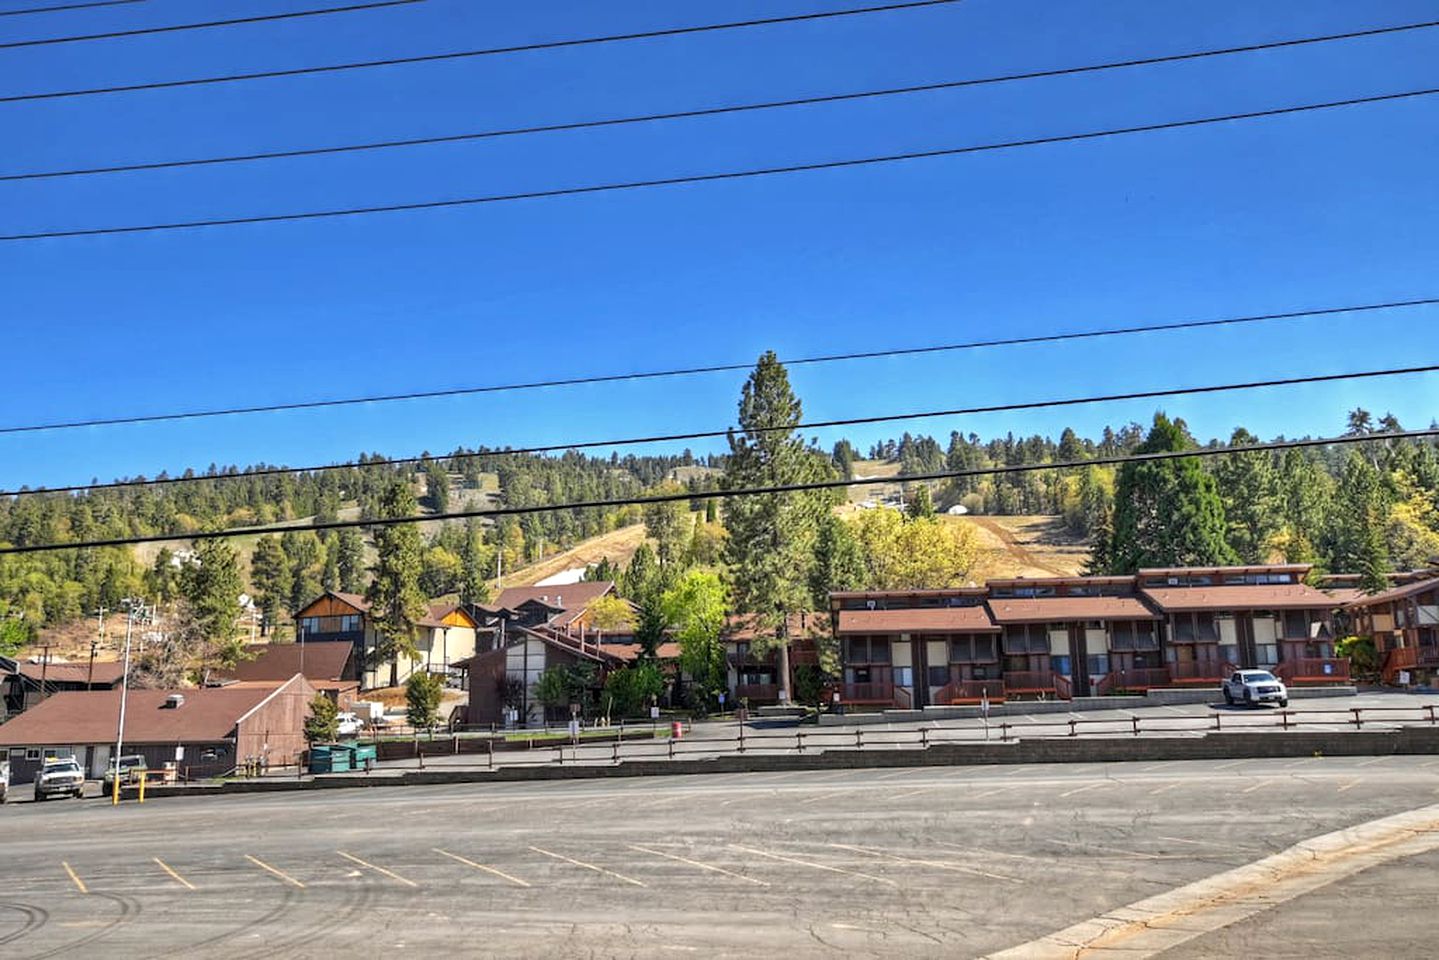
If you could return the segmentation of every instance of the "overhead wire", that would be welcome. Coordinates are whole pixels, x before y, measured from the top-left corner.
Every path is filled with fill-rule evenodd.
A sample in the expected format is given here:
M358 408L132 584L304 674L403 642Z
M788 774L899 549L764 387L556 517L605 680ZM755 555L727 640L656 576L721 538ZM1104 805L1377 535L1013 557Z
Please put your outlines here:
M304 76L386 67L459 60L663 38L859 16L957 4L964 0L906 0L870 6L668 28L537 42L451 52L214 76L0 96L0 103L46 100L250 81L264 79Z
M197 410L0 426L0 435L46 432L95 427L144 424L396 402L402 402L591 385L652 380L753 369L753 361L703 365L671 369L582 376L320 400L298 401ZM1332 316L1439 305L1439 296L1215 318L1111 327L1092 330L1041 334L785 358L780 359L789 367L1023 346L1064 343L1114 337L1232 327Z
M1215 116L983 144L735 170L466 197L273 214L265 214L92 228L65 229L0 235L0 241L9 242L133 234L272 223L295 222L402 212L411 212L608 193L865 167L902 162L1155 132L1419 98L1439 94L1439 88L1424 89Z
M257 526L187 534L164 534L0 547L0 556L6 555L127 546L177 541L194 541L371 527L387 527L417 523L507 517L586 509L603 509L750 496L785 494L909 482L926 482L1060 470L1220 456L1439 437L1439 427L1424 430L1398 431L1336 437L1283 440L1236 447L1208 447L1179 451L1164 451L1039 464L1022 464L894 476L841 479L738 488L524 506L511 506L436 513L406 517L327 521L298 526L288 525Z
M250 16L245 17L87 34L0 42L0 50L34 47L102 40L131 38L140 36L172 33L306 18L417 4L429 0L369 0L369 2L355 3L343 6Z
M83 2L24 9L4 10L0 12L0 17L47 13L125 5L148 2L148 0L90 0L90 2Z
M1439 20L1415 23L1204 50L1051 69L841 93L763 101L626 116L510 127L460 133L173 160L153 161L80 168L0 174L0 181L18 181L99 175L300 158L478 141L689 119L902 96L1182 62L1270 50L1374 37L1439 27Z
M266 467L231 473L217 473L159 478L140 478L103 483L0 491L0 497L65 494L210 481L240 480L264 477L460 461L518 455L532 455L592 449L723 438L735 429L728 428L601 440L578 441L514 448L502 448L410 457L370 459L363 463L354 462L296 467ZM1329 374L1074 397L893 414L863 416L804 422L789 426L751 429L750 433L764 434L995 413L1059 408L1181 396L1190 396L1439 372L1439 363L1422 366Z

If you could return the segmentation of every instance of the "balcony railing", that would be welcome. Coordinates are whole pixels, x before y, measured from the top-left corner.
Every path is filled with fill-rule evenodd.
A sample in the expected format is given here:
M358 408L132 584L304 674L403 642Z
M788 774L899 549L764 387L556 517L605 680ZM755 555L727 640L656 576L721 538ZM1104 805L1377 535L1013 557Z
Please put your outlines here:
M1025 693L1043 692L1047 693L1053 689L1054 677L1053 671L1005 671L1003 681L1004 686L1007 692L1014 693L1027 692Z
M741 701L747 699L752 702L777 702L779 697L779 685L775 683L756 683L754 684L738 684L735 689L735 697Z
M1232 665L1216 660L1198 660L1194 661L1171 663L1168 669L1171 682L1176 684L1217 683L1234 670Z
M856 703L892 703L894 699L894 686L892 682L882 681L859 683L844 683L842 690L842 698L845 702Z
M991 702L1002 702L1005 694L1005 682L1001 680L955 680L940 689L934 697L934 704L939 705L949 705L957 703L977 703L987 698Z
M1060 675L1055 675L1053 679L1054 689L1054 693L1057 699L1066 700L1073 700L1072 684L1070 678Z
M1108 675L1111 680L1111 688L1119 690L1146 690L1151 688L1168 686L1171 682L1171 674L1168 668L1158 667L1156 668L1133 668L1115 671Z
M1283 662L1277 666L1274 672L1278 678L1288 683L1312 683L1347 682L1350 678L1350 660L1346 658L1301 658Z

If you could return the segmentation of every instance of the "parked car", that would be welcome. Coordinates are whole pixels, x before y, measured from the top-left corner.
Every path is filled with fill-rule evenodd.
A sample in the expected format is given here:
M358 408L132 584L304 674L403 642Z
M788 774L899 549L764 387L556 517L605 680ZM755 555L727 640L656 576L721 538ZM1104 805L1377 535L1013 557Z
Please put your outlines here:
M1262 703L1276 703L1282 708L1288 706L1289 700L1287 690L1284 684L1270 672L1259 670L1235 671L1230 678L1220 685L1226 703L1232 705L1239 701L1252 707Z
M36 801L45 800L57 795L79 798L83 797L85 777L83 771L76 760L71 757L47 759L36 776L34 783L34 795Z
M0 803L4 803L8 795L8 791L10 776L10 765L8 761L0 762Z
M147 762L145 757L141 755L124 755L119 758L118 764L121 786L132 782L137 778L146 774L147 768ZM114 789L116 765L112 764L107 768L102 781L102 795L107 796L111 795Z
M364 725L362 719L354 712L339 712L337 716L337 732L339 736L355 736L362 732Z

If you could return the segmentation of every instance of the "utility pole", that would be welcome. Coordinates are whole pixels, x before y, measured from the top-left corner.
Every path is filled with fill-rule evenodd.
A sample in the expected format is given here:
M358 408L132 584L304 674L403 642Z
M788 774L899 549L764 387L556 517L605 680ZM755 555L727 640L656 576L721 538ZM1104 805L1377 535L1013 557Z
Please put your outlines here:
M132 599L126 604L127 612L123 660L122 689L119 710L115 751L112 761L112 768L114 772L113 782L112 805L119 805L120 773L119 762L122 751L128 692L132 631L139 602Z
M92 640L90 645L88 670L87 677L87 689L93 689L93 684L94 664L99 640Z
M46 696L46 689L48 669L48 665L50 657L51 644L47 643L42 646L42 667L40 683L40 698L43 702Z

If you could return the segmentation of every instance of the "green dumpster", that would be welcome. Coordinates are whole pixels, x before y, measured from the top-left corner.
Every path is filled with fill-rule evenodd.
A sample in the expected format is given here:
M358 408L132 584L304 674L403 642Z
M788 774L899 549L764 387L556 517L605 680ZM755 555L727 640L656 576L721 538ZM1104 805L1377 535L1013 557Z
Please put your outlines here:
M315 745L310 748L310 773L326 773L345 772L352 769L351 756L351 751L343 745Z
M374 765L377 761L377 746L373 744L357 744L351 745L351 761L354 769L365 769L367 764Z

